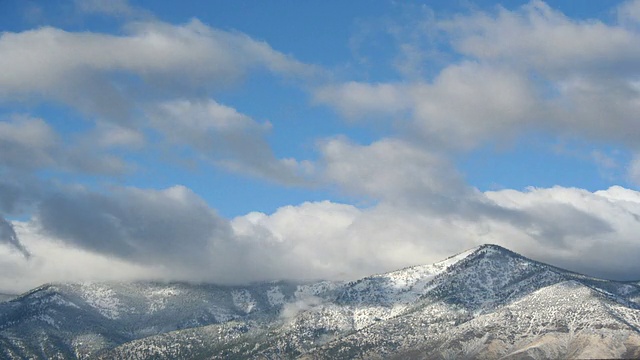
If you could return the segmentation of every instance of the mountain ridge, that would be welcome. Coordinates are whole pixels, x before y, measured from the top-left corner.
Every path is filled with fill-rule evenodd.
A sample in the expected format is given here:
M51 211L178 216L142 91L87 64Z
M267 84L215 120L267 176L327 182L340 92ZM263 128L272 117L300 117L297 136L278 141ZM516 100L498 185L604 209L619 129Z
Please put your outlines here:
M370 358L402 356L409 358L435 358L460 357L499 358L512 355L539 358L580 354L574 343L599 336L614 341L591 348L594 354L612 357L640 353L640 283L597 279L533 260L498 245L486 244L463 251L434 264L412 266L347 282L322 281L307 283L280 281L238 285L193 284L182 282L140 282L51 284L40 286L0 306L0 358L105 358L251 358L263 356L294 358Z

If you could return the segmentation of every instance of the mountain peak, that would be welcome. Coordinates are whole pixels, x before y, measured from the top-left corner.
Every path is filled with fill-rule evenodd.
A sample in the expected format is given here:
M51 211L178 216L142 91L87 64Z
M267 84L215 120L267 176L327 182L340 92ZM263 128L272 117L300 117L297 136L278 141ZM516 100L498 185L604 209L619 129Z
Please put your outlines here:
M537 262L509 249L499 245L493 244L485 244L475 247L463 252L453 257L456 257L465 254L464 258L469 258L474 256L471 255L487 255L489 254L498 256L502 256L535 262Z
M488 244L483 244L469 250L472 250L472 252L488 252L488 251L501 253L507 255L514 255L521 256L521 255L509 249L499 245L495 244L487 243Z
M487 244L483 244L475 248L479 250L484 249L489 249L503 251L511 251L501 246L496 244L486 243Z
M0 306L0 358L16 359L31 358L154 358L235 357L239 358L272 357L333 359L361 357L410 358L412 354L426 354L425 358L495 358L530 352L545 357L577 357L569 350L582 348L586 342L615 351L599 357L637 358L640 354L640 288L638 284L600 280L573 273L527 258L498 245L485 243L434 264L414 266L345 283L324 282L311 284L275 283L240 286L219 286L210 284L146 283L47 284ZM601 339L618 339L616 344Z

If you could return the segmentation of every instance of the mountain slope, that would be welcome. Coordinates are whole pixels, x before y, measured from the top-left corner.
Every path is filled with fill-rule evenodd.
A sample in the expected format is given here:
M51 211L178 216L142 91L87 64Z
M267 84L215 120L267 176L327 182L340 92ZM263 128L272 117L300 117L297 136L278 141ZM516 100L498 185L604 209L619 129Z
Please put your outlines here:
M373 358L585 358L640 357L640 285L636 282L617 282L592 278L535 261L494 245L486 245L464 252L436 264L411 267L346 283L322 282L311 284L272 283L238 287L153 283L61 285L42 287L0 306L0 345L6 358L50 358L57 355L63 358L143 359L202 358L289 358L328 359Z
M0 357L17 358L82 358L106 348L110 348L129 341L174 330L227 322L239 319L268 323L279 317L283 305L300 297L323 294L332 290L335 286L330 283L320 283L307 286L283 282L258 284L242 287L174 283L170 284L140 282L136 283L62 284L41 286L9 302L0 304Z
M0 303L4 302L9 301L17 297L18 297L18 295L6 293L0 293Z

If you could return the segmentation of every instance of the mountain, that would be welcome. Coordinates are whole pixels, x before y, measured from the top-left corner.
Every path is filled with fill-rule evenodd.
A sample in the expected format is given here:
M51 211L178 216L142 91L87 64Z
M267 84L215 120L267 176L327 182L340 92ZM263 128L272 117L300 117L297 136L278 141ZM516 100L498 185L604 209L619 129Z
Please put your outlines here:
M287 282L260 283L244 286L174 283L98 283L45 285L0 305L0 359L93 358L97 359L254 358L350 359L355 358L392 359L525 358L640 358L640 286L638 282L620 282L597 279L541 263L494 245L483 245L434 264L411 267L350 282L320 282L307 284Z
M0 293L0 303L3 302L5 302L13 299L17 297L19 295L14 294L4 293Z

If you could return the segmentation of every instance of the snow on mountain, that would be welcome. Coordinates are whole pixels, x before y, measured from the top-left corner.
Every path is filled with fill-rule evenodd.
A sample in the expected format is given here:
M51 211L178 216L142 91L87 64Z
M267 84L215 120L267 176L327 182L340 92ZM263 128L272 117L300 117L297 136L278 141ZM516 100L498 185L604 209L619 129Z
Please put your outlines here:
M64 358L84 357L101 350L136 339L180 329L191 328L241 319L253 319L268 322L278 318L282 305L273 305L268 299L267 291L277 287L285 302L295 301L294 294L299 285L282 282L239 287L180 283L165 284L161 283L139 282L135 283L64 284L46 285L31 291L9 302L0 304L0 358L49 358L57 356Z
M4 293L0 293L0 303L4 302L9 301L19 296L15 294Z
M0 306L0 356L11 359L30 358L101 358L105 359L242 358L298 358L321 359L382 358L573 358L596 357L601 358L640 357L640 285L636 282L619 282L596 279L540 263L494 245L484 245L434 264L415 266L350 282L320 282L308 284L281 282L236 286L197 285L178 283L61 284L43 286Z

